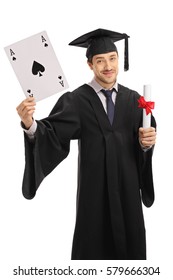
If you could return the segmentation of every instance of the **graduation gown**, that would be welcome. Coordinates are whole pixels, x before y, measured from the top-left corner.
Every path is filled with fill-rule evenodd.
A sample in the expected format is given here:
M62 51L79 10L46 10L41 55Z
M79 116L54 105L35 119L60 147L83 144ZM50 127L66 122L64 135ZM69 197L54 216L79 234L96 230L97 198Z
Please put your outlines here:
M23 194L25 198L30 199L34 197L39 186L42 181L60 162L66 158L69 152L70 140L74 139L78 139L79 152L78 163L78 179L77 200L76 221L73 240L72 251L72 260L136 259L146 259L146 249L145 228L142 209L142 200L146 207L151 207L154 200L154 196L152 172L152 156L153 148L144 153L139 145L138 134L138 130L141 125L142 119L142 109L138 108L138 104L137 99L141 96L136 92L131 90L121 85L118 85L118 92L116 100L114 119L112 126L109 122L107 115L99 98L93 89L89 85L85 84L72 92L68 92L61 96L48 117L37 122L38 125L33 144L25 135L25 157L26 161L23 182ZM156 125L152 116L152 126Z

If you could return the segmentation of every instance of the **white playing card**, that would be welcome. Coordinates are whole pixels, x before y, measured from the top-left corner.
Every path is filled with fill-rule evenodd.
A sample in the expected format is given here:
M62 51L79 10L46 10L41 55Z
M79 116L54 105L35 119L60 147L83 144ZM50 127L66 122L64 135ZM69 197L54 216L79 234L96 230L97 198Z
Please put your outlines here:
M26 97L34 96L36 101L38 101L68 88L68 84L59 62L57 58L47 34L45 30L42 32L37 34L13 44L4 48L6 53L20 83Z

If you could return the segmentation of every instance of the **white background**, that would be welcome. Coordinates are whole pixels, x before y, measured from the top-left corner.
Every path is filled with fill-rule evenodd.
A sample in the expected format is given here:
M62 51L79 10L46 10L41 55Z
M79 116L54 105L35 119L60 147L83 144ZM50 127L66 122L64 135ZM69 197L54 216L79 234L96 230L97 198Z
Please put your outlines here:
M173 55L172 26L173 26L171 1L149 0L141 1L133 0L85 1L73 0L53 1L33 0L27 1L17 0L12 1L4 0L0 4L0 89L1 99L0 118L1 122L0 149L1 172L0 179L0 246L1 266L0 275L1 279L26 279L27 276L13 276L13 269L20 266L24 268L35 267L46 268L71 266L76 267L95 267L99 269L106 269L106 266L160 266L161 275L139 277L142 279L170 279L171 273L173 243L172 216L173 211L172 200L173 191L172 174L173 170L172 129L171 115L172 107L172 79ZM45 179L33 200L29 201L22 197L21 189L24 163L24 156L23 133L20 127L20 121L16 111L16 106L24 99L24 95L3 49L6 46L42 31L46 30L68 81L71 90L92 79L92 73L86 64L85 49L68 46L69 42L81 35L98 28L105 28L130 35L129 45L130 71L123 73L123 58L124 44L120 42L117 45L120 56L120 71L118 81L142 94L143 84L150 83L152 87L152 98L156 105L154 112L158 125L158 137L153 160L153 165L156 199L154 205L147 210L144 206L144 211L147 234L147 250L148 260L144 262L136 261L93 262L75 261L70 261L71 247L75 218L75 214L77 175L77 142L71 142L71 152L67 159L51 174ZM47 116L59 96L58 94L37 103L35 118L38 119ZM115 279L102 273L92 279ZM55 279L59 276L50 277L32 276L27 279ZM137 276L132 276L128 279L139 279ZM84 275L81 279L89 279ZM119 276L120 280L125 277Z

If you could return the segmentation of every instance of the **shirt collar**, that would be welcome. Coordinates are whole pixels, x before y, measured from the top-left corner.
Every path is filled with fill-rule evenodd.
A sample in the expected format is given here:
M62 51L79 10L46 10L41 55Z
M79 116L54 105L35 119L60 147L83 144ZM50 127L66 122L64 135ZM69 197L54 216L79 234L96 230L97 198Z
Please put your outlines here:
M88 82L88 85L92 87L95 91L96 93L100 92L103 88L95 79L94 77L89 84ZM112 88L114 88L118 93L118 84L116 81L114 85Z

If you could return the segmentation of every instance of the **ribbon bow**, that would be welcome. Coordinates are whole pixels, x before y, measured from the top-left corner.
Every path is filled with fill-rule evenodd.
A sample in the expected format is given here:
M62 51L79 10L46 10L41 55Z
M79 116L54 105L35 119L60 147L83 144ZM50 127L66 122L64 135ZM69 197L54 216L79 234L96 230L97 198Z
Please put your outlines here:
M142 95L138 100L138 104L139 102L138 107L138 108L142 108L146 110L146 115L149 115L147 114L152 113L152 111L150 110L154 109L154 107L155 103L150 101L146 101Z

